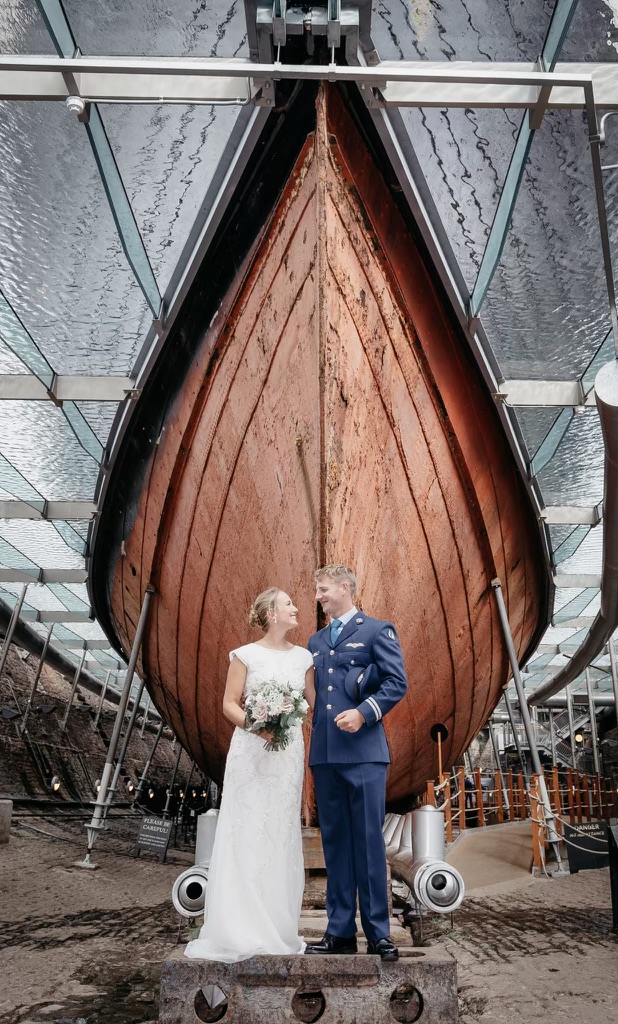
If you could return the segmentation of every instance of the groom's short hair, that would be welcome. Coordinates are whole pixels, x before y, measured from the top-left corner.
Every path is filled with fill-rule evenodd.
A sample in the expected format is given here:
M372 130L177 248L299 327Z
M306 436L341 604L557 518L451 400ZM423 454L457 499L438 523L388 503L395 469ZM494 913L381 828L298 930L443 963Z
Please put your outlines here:
M338 583L347 582L349 585L350 594L353 598L356 592L357 586L356 576L353 570L349 567L343 564L329 564L318 569L314 574L316 582L324 577L328 577Z

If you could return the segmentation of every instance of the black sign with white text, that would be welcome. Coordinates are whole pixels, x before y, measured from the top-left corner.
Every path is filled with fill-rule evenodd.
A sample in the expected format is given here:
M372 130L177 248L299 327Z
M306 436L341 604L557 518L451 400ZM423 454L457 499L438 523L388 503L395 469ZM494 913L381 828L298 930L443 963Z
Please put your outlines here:
M609 862L607 823L603 821L582 822L574 826L564 825L564 837L566 841L570 872L575 873L580 870L593 869L607 866Z
M136 843L137 850L145 850L159 855L162 860L165 856L170 839L173 822L169 819L163 819L153 816L146 816L142 819Z

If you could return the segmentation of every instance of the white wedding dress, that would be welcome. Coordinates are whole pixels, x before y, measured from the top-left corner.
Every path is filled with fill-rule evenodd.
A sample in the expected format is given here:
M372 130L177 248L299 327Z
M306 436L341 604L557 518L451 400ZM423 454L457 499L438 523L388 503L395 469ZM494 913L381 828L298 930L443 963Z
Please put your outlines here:
M290 744L282 751L266 751L263 738L238 728L234 731L226 763L222 798L207 886L205 920L198 939L189 942L185 951L187 957L235 963L258 954L302 954L306 946L298 932L304 886L304 870L300 818L301 797L304 771L304 749L302 725L293 726ZM245 693L273 678L290 683L303 690L306 670L312 665L312 657L306 649L296 646L288 651L273 651L253 642L230 652L230 660L237 656L247 667Z

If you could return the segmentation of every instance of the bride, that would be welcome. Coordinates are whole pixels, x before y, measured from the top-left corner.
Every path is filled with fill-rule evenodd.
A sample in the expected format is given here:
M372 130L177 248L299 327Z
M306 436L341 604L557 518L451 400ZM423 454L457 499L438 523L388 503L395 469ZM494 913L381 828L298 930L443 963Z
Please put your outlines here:
M207 886L205 921L198 938L187 944L185 956L233 963L260 954L303 954L306 945L297 933L304 887L304 869L301 838L300 809L304 767L304 746L300 722L292 728L291 740L284 750L267 751L264 743L272 738L266 730L247 732L242 697L268 680L286 681L303 690L311 709L315 700L312 657L308 651L285 640L287 632L297 627L297 610L288 594L272 586L256 598L250 612L250 625L262 627L264 638L231 651L222 714L236 726L227 758L221 804Z

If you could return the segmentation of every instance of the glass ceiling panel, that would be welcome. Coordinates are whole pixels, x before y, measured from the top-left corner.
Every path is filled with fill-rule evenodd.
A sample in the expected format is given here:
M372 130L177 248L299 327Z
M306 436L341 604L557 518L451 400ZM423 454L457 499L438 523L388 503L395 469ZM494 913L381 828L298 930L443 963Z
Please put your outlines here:
M508 167L520 119L518 112L491 110L416 108L402 110L401 114L452 246L469 289L474 285L500 193Z
M161 291L166 288L238 115L239 106L204 106L99 104L99 109L145 246Z
M589 530L574 554L564 560L560 566L560 572L581 573L600 573L602 565L603 535L602 524Z
M43 568L65 568L84 569L84 558L65 543L59 535L51 522L13 519L0 519L0 537L19 551L26 552L33 562Z
M591 409L582 414L572 417L569 427L553 459L537 476L546 504L561 504L588 506L601 502L603 496L604 448L600 424L596 409Z
M119 403L111 402L93 402L95 401L83 402L75 402L75 404L90 428L104 447L108 439L110 430L119 405Z
M518 408L516 414L523 433L527 449L531 457L535 454L561 413L554 408L531 408Z
M618 59L618 10L615 0L580 0L567 37L563 46L561 59L567 61L610 61Z
M138 3L129 3L125 0L63 0L63 5L75 38L82 51L92 55L199 56L247 56L244 5L238 0L223 3L219 0L175 0L172 6L168 0L142 0Z
M46 359L58 374L128 374L152 318L144 297L123 252L85 130L63 104L18 101L0 104L0 137L11 142L0 147L0 287Z
M52 54L54 50L44 22L37 6L35 0L2 0L0 7L0 52L8 54L12 53L25 54Z
M64 607L63 603L45 586L37 584L29 584L26 594L26 602L29 607L43 611L62 611ZM0 587L0 596L9 604L9 597L17 597L21 592L22 584L3 583ZM45 626L49 628L49 622Z
M534 139L502 259L487 293L482 318L505 377L568 379L581 375L608 332L609 320L594 187L585 120L581 111L549 111ZM610 208L618 197L610 191L605 194Z
M99 466L80 446L61 410L50 402L5 401L0 403L0 450L13 467L47 500L92 500Z
M413 4L402 0L374 5L371 35L382 59L466 60L470 61L493 60L536 60L541 50L548 26L552 5L540 3L536 0L526 0L515 4L510 0L454 0L441 4L426 2Z

